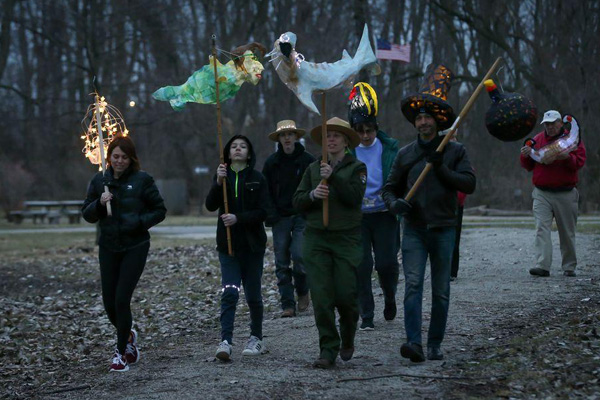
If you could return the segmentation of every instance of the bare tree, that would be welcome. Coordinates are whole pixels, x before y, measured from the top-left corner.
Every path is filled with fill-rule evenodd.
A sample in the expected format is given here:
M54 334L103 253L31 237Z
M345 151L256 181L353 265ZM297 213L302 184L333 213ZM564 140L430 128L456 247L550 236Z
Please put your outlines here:
M586 168L582 171L580 189L586 210L598 210L600 189L593 179L600 174L599 137L587 133L594 125L594 112L600 108L600 88L597 81L600 48L597 44L600 27L600 0L573 3L562 0L448 0L414 1L371 0L298 2L287 0L137 0L123 1L78 0L5 0L0 6L0 148L12 149L5 162L21 165L33 178L30 196L53 198L81 197L88 179L95 170L80 154L79 121L91 98L93 76L97 77L98 89L114 104L122 110L141 154L142 164L158 178L171 177L185 178L194 197L209 180L193 174L196 165L217 165L216 116L212 106L189 104L183 112L174 112L167 104L154 101L150 94L159 87L183 83L191 73L209 62L210 36L216 33L221 62L228 61L227 50L255 39L270 48L280 34L291 30L298 35L297 47L311 62L336 61L344 47L353 55L365 22L373 35L393 42L411 45L411 63L381 61L382 73L379 77L360 75L377 89L380 105L379 122L383 129L404 144L413 139L416 132L399 113L401 98L419 87L427 64L432 61L446 63L457 76L449 99L458 112L496 57L502 56L506 62L494 78L505 90L520 92L532 98L541 111L552 107L574 114L580 122L589 156ZM515 198L515 192L529 193L530 176L518 166L518 143L501 143L486 133L483 117L491 101L481 96L460 129L459 138L467 146L481 183L470 201L505 207L527 207L528 195ZM271 64L264 60L265 70L259 86L244 85L235 98L223 103L224 134L246 133L256 145L260 164L274 148L266 137L278 120L291 118L307 129L320 123L320 117L310 113L278 79ZM342 89L328 94L328 115L345 116L348 90ZM316 153L320 149L308 141L308 149ZM128 106L130 99L137 103L133 108Z

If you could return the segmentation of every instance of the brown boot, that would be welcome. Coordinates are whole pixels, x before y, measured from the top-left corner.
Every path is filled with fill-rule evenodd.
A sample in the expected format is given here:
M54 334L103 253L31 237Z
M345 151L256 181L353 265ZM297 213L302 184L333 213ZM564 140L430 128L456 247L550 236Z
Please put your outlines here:
M296 314L294 309L292 308L287 308L285 309L284 309L281 315L281 318L288 318L295 317Z
M319 358L313 363L313 367L315 368L324 369L330 369L334 368L335 365L336 364L328 359L323 358Z
M308 309L310 302L309 292L304 295L299 295L298 298L298 304L297 302L299 312L304 312Z
M352 358L354 351L354 347L350 347L348 348L341 348L339 352L340 358L344 361L348 361Z

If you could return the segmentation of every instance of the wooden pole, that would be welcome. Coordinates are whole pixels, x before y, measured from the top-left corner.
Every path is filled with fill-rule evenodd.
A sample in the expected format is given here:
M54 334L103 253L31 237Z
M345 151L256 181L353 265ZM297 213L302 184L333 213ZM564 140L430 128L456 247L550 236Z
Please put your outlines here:
M219 146L220 163L224 164L224 158L222 138L221 113L221 109L219 95L219 85L217 67L216 44L216 35L212 34L212 52L214 71L215 85L216 95L217 117L218 147ZM224 211L227 215L229 212L227 190L227 181L225 177L222 182L224 205ZM233 254L231 232L231 228L227 226L226 229L228 253L231 257Z
M322 107L321 111L322 121L322 162L328 163L327 138L327 126L326 103L326 93L325 90L322 94ZM326 229L328 227L329 217L328 202L328 198L322 199L323 211L323 224ZM321 184L327 185L327 179L322 179Z
M102 120L102 114L100 110L100 98L97 92L95 94L95 114L97 126L98 136L98 148L100 153L101 161L101 167L103 175L104 175L106 168L106 163L104 151L104 144L101 124ZM110 201L106 202L107 216L112 216L112 209ZM109 190L105 184L104 188L104 192L108 194Z
M460 124L468 113L484 86L484 82L493 74L498 67L503 58L498 57L483 79L481 81L471 96L459 115L457 119L451 128L450 132L446 135L436 150L436 152L441 152L452 137ZM404 200L408 201L413 197L416 191L432 168L432 164L427 163L425 167L407 195Z

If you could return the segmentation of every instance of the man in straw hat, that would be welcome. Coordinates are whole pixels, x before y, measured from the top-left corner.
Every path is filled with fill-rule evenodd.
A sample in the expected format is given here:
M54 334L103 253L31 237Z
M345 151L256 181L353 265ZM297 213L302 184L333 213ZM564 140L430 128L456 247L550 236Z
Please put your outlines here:
M267 180L272 204L269 213L266 224L272 226L277 282L281 299L282 312L281 317L294 317L296 313L296 303L294 295L294 288L298 297L298 312L306 311L309 305L309 294L304 264L302 258L302 243L305 225L304 216L296 211L292 204L293 196L302 178L304 172L315 159L298 140L305 134L305 130L297 128L294 120L284 120L278 122L276 130L268 135L269 139L278 143L277 151L266 159L262 172Z
M397 314L396 297L399 274L398 254L400 243L399 222L397 216L390 213L383 200L381 193L399 148L397 140L389 137L379 129L377 121L378 103L375 90L368 83L360 82L353 87L349 97L349 120L351 127L359 133L362 142L353 151L357 158L366 164L368 173L367 186L362 206L363 217L362 228L363 258L358 269L358 288L360 315L362 321L359 330L364 331L375 330L374 319L374 302L371 279L373 270L375 266L384 298L384 319L391 322Z
M357 285L357 267L362 258L361 231L361 206L366 187L367 177L366 166L348 152L348 148L355 148L360 142L360 137L345 120L335 117L327 121L327 146L328 160L319 160L311 164L306 171L294 196L294 207L307 216L303 250L316 323L319 334L320 356L314 363L313 367L328 369L334 367L338 352L343 361L350 360L354 352L354 341L358 318ZM311 137L318 144L322 143L322 125L311 130ZM329 222L327 228L323 223L323 199L328 199ZM339 314L340 332L336 329L335 312L336 308ZM327 184L321 183L322 179L327 179Z
M443 360L441 345L444 338L449 305L450 285L450 273L457 219L457 190L469 194L474 191L476 182L475 176L463 145L457 142L449 142L441 153L435 151L443 139L437 132L449 128L456 118L451 106L446 102L446 95L450 87L451 71L441 65L431 65L426 74L427 78L419 93L410 94L401 101L403 115L414 125L418 132L417 139L400 150L395 160L389 177L383 191L383 197L390 211L403 216L402 259L405 278L404 319L407 341L401 347L401 355L415 362L425 361L421 335L423 286L427 259L429 256L431 267L432 301L431 316L427 342L427 357L431 360ZM403 199L415 182L424 168L426 162L431 163L434 171L426 176L422 184L409 203Z

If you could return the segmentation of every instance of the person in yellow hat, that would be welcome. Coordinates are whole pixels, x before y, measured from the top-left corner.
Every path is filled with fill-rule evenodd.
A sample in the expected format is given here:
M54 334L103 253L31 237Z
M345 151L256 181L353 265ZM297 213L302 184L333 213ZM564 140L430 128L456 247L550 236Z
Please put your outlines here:
M343 361L351 359L354 352L354 341L359 314L357 296L357 268L362 259L361 226L362 217L361 206L366 187L367 173L365 164L357 160L348 150L357 146L360 142L360 137L345 120L335 117L327 121L327 146L328 160L319 160L309 165L295 194L293 203L295 208L306 215L306 227L303 248L303 256L307 272L316 323L319 333L320 356L312 366L327 369L334 367L338 353ZM322 143L322 127L318 126L311 131L311 137L318 144ZM323 223L323 199L328 199L329 221L327 227ZM335 314L336 308L339 314L339 333L336 327ZM327 180L326 184L322 183L323 178Z
M306 311L309 305L309 292L304 264L302 258L302 242L304 234L305 224L304 216L293 208L292 199L306 169L315 159L298 140L305 134L305 130L297 128L294 120L283 120L278 122L276 130L268 136L270 140L278 143L277 151L268 157L264 165L262 172L267 180L272 206L269 210L266 225L272 227L277 283L281 300L282 318L296 316L296 301L294 295L295 290L297 295L297 308L299 312Z
M368 173L367 186L362 206L363 217L362 226L363 259L358 269L358 285L360 316L361 320L359 331L371 331L375 329L374 320L374 311L375 307L372 288L372 274L375 267L384 299L384 319L389 322L396 317L397 309L395 298L399 279L399 270L398 253L400 246L400 232L399 219L388 210L382 198L382 189L386 181L399 148L397 140L386 135L377 124L378 104L376 92L368 83L360 82L353 87L349 97L349 110L348 114L350 125L360 134L361 144L351 151L358 159L366 164Z

